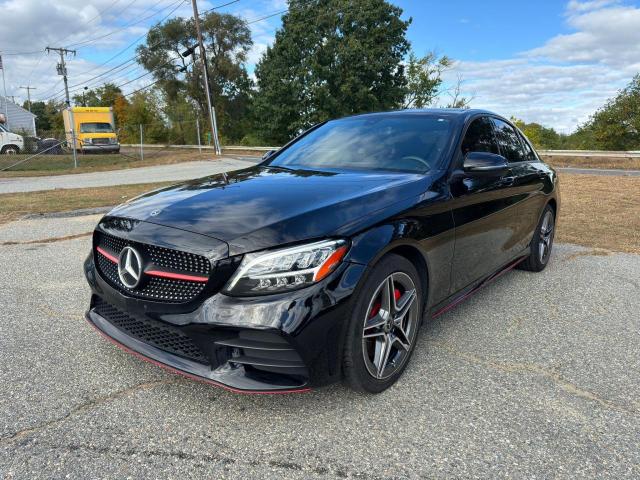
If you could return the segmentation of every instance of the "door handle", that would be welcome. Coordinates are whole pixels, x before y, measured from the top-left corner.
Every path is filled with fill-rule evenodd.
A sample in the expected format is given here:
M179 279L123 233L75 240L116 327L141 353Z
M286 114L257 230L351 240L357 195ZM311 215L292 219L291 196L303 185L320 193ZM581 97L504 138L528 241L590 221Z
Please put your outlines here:
M503 177L501 183L506 186L510 186L514 184L515 180L515 176L510 176L506 177Z

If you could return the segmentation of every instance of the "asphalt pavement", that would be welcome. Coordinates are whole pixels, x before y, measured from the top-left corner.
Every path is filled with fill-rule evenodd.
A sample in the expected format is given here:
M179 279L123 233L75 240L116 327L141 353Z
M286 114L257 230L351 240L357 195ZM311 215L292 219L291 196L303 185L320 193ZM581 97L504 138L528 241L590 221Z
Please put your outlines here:
M511 271L459 306L422 327L417 348L405 374L395 386L378 396L355 394L340 384L296 395L239 395L176 376L139 360L103 340L82 318L90 296L82 275L82 262L90 248L89 232L99 216L28 220L0 226L0 479L71 478L374 478L640 478L640 255L614 254L567 245L556 245L550 266L541 274Z
M248 167L259 161L258 157L235 157L227 156L219 159L208 161L198 161L110 171L50 176L0 178L0 193L12 193L59 189L65 189L99 187L168 181L181 181Z

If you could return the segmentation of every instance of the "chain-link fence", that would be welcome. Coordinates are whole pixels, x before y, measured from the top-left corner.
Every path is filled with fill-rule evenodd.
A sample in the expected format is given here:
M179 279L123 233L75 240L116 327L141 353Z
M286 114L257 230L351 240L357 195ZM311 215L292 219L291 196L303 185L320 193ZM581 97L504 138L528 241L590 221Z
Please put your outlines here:
M192 119L168 122L138 123L127 123L119 125L113 133L67 132L61 129L38 132L38 137L23 135L24 144L16 155L13 149L10 155L0 155L0 172L10 172L49 171L73 169L77 167L88 169L122 165L123 168L140 165L152 164L154 160L163 157L166 162L196 160L214 157L210 130L206 121L196 117ZM72 150L75 142L75 156ZM180 150L181 146L185 147L184 151Z

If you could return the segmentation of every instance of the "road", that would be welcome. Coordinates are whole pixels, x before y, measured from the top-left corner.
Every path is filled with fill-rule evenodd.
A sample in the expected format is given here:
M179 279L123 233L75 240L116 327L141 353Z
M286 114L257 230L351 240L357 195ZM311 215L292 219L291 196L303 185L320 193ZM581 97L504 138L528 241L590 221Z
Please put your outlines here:
M127 354L106 342L82 319L90 294L82 277L81 264L90 247L90 237L59 239L90 231L98 216L57 219L22 220L0 228L0 479L69 478L407 478L640 478L640 317L640 255L595 252L575 246L558 245L548 269L540 274L511 271L463 304L423 327L415 354L404 376L393 388L377 396L363 396L336 385L305 394L282 396L237 395L164 372ZM50 243L33 243L49 238Z
M197 161L166 165L119 170L52 176L0 178L0 193L13 193L46 190L96 187L168 181L180 181L247 167L256 163L260 159L249 157L233 157L227 156L217 160L209 161Z

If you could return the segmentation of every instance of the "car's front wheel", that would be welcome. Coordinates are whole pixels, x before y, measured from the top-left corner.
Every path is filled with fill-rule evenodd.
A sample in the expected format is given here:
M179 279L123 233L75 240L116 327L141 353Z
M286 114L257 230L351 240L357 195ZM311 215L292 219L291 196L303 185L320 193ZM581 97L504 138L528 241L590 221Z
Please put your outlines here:
M17 146L13 145L8 145L3 147L1 152L2 154L11 155L17 154L19 153L19 149Z
M405 368L414 349L421 320L423 299L420 277L414 265L405 258L391 253L383 258L373 269L356 295L349 326L344 353L343 368L347 384L356 390L371 393L379 393L393 384L400 376Z

